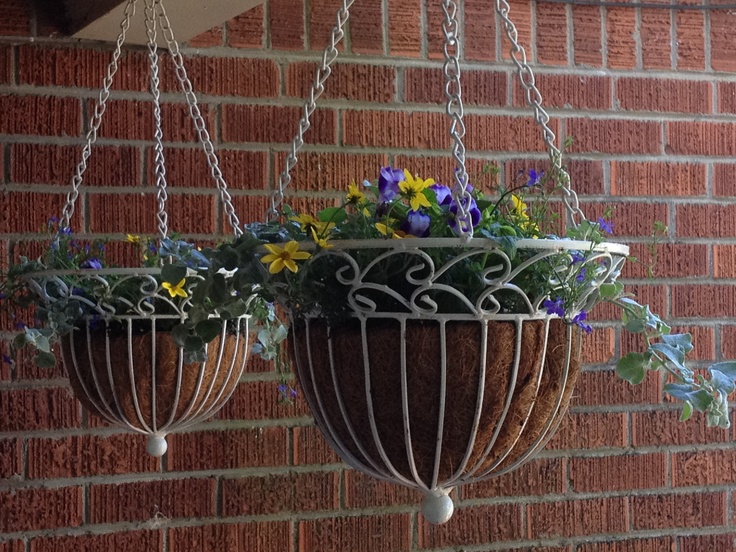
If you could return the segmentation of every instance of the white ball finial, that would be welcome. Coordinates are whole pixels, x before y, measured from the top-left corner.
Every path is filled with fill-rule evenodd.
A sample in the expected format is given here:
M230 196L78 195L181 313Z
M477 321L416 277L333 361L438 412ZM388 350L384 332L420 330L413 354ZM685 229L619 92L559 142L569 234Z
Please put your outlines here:
M425 499L422 506L422 514L427 521L432 524L437 525L446 523L452 516L454 512L454 505L452 500L448 495L449 491L439 490L436 493L428 494Z
M164 455L168 449L168 445L166 440L164 436L158 435L152 435L148 437L146 449L149 454L155 457L160 457Z

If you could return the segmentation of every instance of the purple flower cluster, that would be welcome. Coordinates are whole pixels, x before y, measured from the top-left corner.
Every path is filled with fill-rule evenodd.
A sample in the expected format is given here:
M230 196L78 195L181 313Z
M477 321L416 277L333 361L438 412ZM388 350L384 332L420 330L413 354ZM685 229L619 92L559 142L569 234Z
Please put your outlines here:
M547 309L547 315L556 315L561 318L565 317L566 312L565 307L565 301L558 297L553 301L548 299L543 302L543 307ZM592 333L592 327L584 321L587 319L587 313L584 311L580 311L571 321L571 323L576 325L587 333Z

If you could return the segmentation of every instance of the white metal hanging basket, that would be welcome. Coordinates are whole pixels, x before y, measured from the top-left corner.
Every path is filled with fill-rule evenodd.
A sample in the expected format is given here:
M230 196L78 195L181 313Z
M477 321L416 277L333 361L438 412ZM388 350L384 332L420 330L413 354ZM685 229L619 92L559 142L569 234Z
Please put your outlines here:
M580 291L575 305L565 305L570 318L597 303L600 285L616 282L629 250L625 245L552 239L522 240L517 244L523 263L513 264L499 241L474 238L470 214L464 207L472 205L465 162L463 108L460 79L458 6L453 0L438 0L444 10L444 70L452 152L457 165L453 195L462 236L456 239L334 240L301 266L300 274L321 261L333 263L335 278L318 283L331 294L315 313L291 310L291 355L316 423L334 450L351 466L374 477L421 490L428 496L422 510L428 522L444 523L455 509L448 495L453 487L505 474L533 457L553 434L567 408L580 365L580 330L543 306L550 294L527 294L518 281L540 263L553 264L552 277L564 286L574 272L573 253L584 251L597 266L595 275ZM511 57L546 144L553 172L560 184L569 224L577 227L585 218L561 160L542 100L505 0L495 0L495 9L512 44ZM354 0L342 0L336 23L316 74L290 151L272 197L266 220L276 218L314 110L332 69ZM480 277L483 286L471 298L456 291L449 276L456 264L478 255L495 259ZM373 267L399 257L407 269L390 282L374 279ZM349 314L333 319L325 312L336 304L345 306ZM429 255L431 251L451 251L446 255Z
M167 450L166 434L206 419L222 407L232 394L243 372L249 352L249 314L221 320L216 311L209 318L221 323L219 334L205 347L206 361L192 362L172 337L172 328L188 319L193 288L200 279L195 270L189 270L186 279L186 299L175 301L164 287L160 268L112 268L98 270L51 270L27 275L27 281L49 308L73 301L83 305L89 314L80 325L61 339L61 357L73 389L82 403L92 412L110 423L148 436L147 451L154 456L162 456ZM208 133L161 0L144 0L155 124L155 171L158 206L157 217L159 238L163 241L168 238L167 191L160 99L157 26L163 31L189 111L219 193L225 215L236 236L242 233ZM96 104L82 155L59 224L59 232L68 228L86 169L110 95L110 90L137 1L128 0L115 50Z

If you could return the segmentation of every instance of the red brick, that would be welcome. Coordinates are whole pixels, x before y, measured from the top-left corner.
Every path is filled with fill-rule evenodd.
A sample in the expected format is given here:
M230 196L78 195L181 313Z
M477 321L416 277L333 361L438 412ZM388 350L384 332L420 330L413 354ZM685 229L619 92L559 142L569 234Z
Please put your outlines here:
M713 317L724 318L732 316L736 309L736 293L731 286L721 285L700 285L686 286L672 286L672 316L689 318L706 317Z
M235 210L239 217L241 223L259 222L263 222L266 210L270 204L266 194L257 196L237 196L233 198L233 202ZM248 366L252 364L249 362L246 368L248 371Z
M688 361L708 360L712 362L715 358L715 332L712 327L698 326L678 326L672 326L673 333L690 333L692 337L694 348L688 355ZM643 346L639 346L638 350L643 350ZM641 341L641 336L638 337Z
M145 453L145 437L129 434L121 435L99 436L86 435L60 438L29 439L27 443L28 455L28 479L46 479L149 472L158 470L159 461Z
M523 536L521 509L518 505L483 506L463 509L456 512L454 516L446 523L438 526L430 525L421 516L419 523L419 548L442 548L452 546L485 544L491 542L521 540Z
M545 147L540 131L533 119L528 116L520 117L476 115L467 115L465 119L467 130L466 145L470 150L485 151L512 151L535 152L544 151ZM557 123L553 120L549 127L557 134Z
M618 154L634 153L639 154L661 154L662 140L661 124L657 122L625 120L607 120L584 118L573 118L568 120L565 134L574 140L570 151L577 152L598 152Z
M481 482L461 487L462 499L480 499L488 497L510 496L514 497L556 494L561 494L565 492L566 482L566 469L565 458L544 458L533 460L506 474Z
M227 31L227 46L235 48L262 48L265 42L264 23L264 18L265 10L263 5L260 5L228 21L226 25Z
M308 512L339 509L339 472L292 473L285 474L274 474L261 477L242 477L238 479L225 479L222 483L222 515L226 517L264 515L286 512Z
M333 2L330 0L310 0L308 10L309 49L322 51L330 42L331 32L336 23L337 17L337 11L341 4ZM342 52L345 43L344 40L339 44L338 49Z
M575 65L598 67L602 66L603 61L602 54L602 26L601 9L598 7L573 5L572 8L574 59Z
M200 57L199 57L193 57L187 60L186 66L187 72L197 93L217 96L240 97L269 98L275 97L279 94L280 86L280 71L275 61L263 59ZM166 63L170 60L165 59L163 65L161 89L172 92L181 92L181 87L175 75L173 64Z
M727 442L729 438L728 432L718 428L707 428L705 421L705 416L696 415L686 423L679 422L679 411L654 411L650 412L635 412L631 414L632 446L653 446L703 444L722 442Z
M620 541L583 544L577 550L577 552L676 552L675 543L671 537L655 537L653 538L624 540Z
M11 72L13 49L9 46L0 46L0 84L10 84L13 78L12 71Z
M548 107L582 109L592 109L601 110L610 109L612 104L612 81L610 77L570 75L550 75L546 74L536 77L536 82L543 96L543 106ZM513 79L514 93L514 104L520 106L527 106L526 94L517 78Z
M717 84L718 98L718 113L736 113L736 83L723 82Z
M571 458L570 471L570 481L573 491L581 493L647 489L667 486L667 458L665 453L581 458Z
M178 527L169 529L169 552L215 551L217 550L271 552L293 552L291 533L291 522L285 521L209 525L189 527Z
M275 50L303 50L305 46L305 35L304 0L270 0L268 6L268 22L270 29L270 47Z
M641 31L640 29L643 69L670 69L672 65L671 47L672 37L671 11L660 9L641 9Z
M42 144L12 144L10 152L10 182L25 184L51 184L69 186L81 157L82 149L76 146L58 146ZM83 185L99 186L132 187L140 184L141 165L140 152L137 148L125 146L95 146L89 159L87 171L83 175Z
M22 441L19 439L2 439L0 442L0 479L15 479L23 475Z
M585 364L603 364L608 362L612 359L615 352L614 330L610 328L596 328L594 332L583 335L582 362Z
M383 508L388 506L409 505L414 506L420 504L424 498L423 494L417 490L400 485L379 480L355 470L344 471L344 499L346 508L371 508L376 507Z
M484 0L465 0L464 5L465 27L465 36L469 37L464 46L465 59L477 61L494 61L498 59L498 54L496 50L496 18L494 12Z
M736 552L736 534L709 535L696 535L679 537L680 547L680 552L700 552L705 551L732 552Z
M216 496L217 481L213 479L184 479L180 480L150 481L109 485L91 485L89 499L90 523L110 523L143 521L162 517L167 519L180 518L198 518L215 516L216 510Z
M443 149L449 148L449 139L446 134L440 130L448 126L447 117L440 113L372 111L345 111L344 116L344 141L347 145L400 148Z
M321 433L316 427L310 426L306 427L293 427L293 445L294 465L321 465L339 463L340 461L337 455L327 443Z
M727 520L726 497L725 493L703 493L699 494L680 494L641 496L630 497L632 509L632 530L647 530L694 527L703 527L725 525Z
M624 8L611 8L607 10L607 64L610 68L619 69L633 69L636 65L636 42L635 38L636 18L636 11Z
M591 221L603 216L605 210L612 209L612 214L606 218L613 226L613 237L617 242L628 236L633 237L650 237L653 231L654 222L658 221L666 225L670 225L668 207L665 203L655 203L651 201L646 203L615 203L611 201L604 203L590 203L582 206L584 212Z
M629 522L628 501L625 497L614 498L567 501L534 504L526 505L527 515L527 537L532 539L558 537L566 537L601 534L621 533L629 530Z
M113 54L109 51L74 48L57 48L33 45L23 45L18 48L17 53L18 76L19 84L27 84L37 86L79 88L97 90L102 87L104 77ZM113 89L147 92L149 85L148 58L144 51L138 52L127 52L121 59L118 70L113 80Z
M26 547L24 542L19 540L14 540L12 541L7 541L3 543L0 543L0 552L26 552Z
M53 537L41 537L33 539L30 546L30 552L62 552L66 551L83 552L97 552L105 550L136 551L159 552L163 551L163 539L160 531L131 531L126 532L91 535Z
M3 505L0 515L0 531L4 533L14 533L28 531L59 528L76 527L82 525L82 487L66 487L49 489L40 488L26 489L20 489L0 492L0 501Z
M732 326L722 326L721 332L721 354L724 358L731 359L736 358L736 327Z
M358 64L337 64L333 66L333 71L325 83L324 98L371 102L389 102L393 100L396 92L396 68L392 67ZM286 70L286 95L299 98L307 98L314 79L317 64L302 62L289 64Z
M595 449L597 448L622 447L627 444L626 414L612 413L568 413L563 419L559 429L547 446L548 449L559 450Z
M697 452L672 453L672 486L699 486L729 484L733 482L736 465L736 451L724 450L701 450Z
M317 192L333 190L342 194L346 193L348 184L354 181L359 184L365 179L373 181L378 178L380 168L389 164L387 155L371 154L316 153L308 152L300 155L298 163L291 173L293 180L289 187L290 191ZM280 154L275 159L275 173L279 175L283 169L284 155Z
M32 389L0 390L0 432L52 430L78 427L80 422L80 412L79 405L66 388L55 388L45 389Z
M736 155L736 142L732 138L736 130L736 123L722 123L695 121L669 121L666 126L666 136L667 144L664 151L669 154L717 156L724 156L731 157Z
M710 20L710 34L711 66L714 71L732 72L736 71L736 59L733 54L732 43L732 30L736 21L736 15L729 10L719 10L712 13Z
M445 182L451 185L454 181L454 171L457 163L450 157L433 157L422 155L417 156L401 155L395 155L393 165L400 168L405 167L415 174L425 177L432 177L438 182ZM470 181L476 188L490 192L498 183L496 177L490 173L489 168L494 164L484 159L477 159L467 158L466 167ZM373 177L372 181L377 180Z
M702 81L626 77L616 80L616 96L621 108L628 110L634 110L668 112L709 113L713 111L712 98L712 86L710 82Z
M655 404L660 402L661 392L661 381L656 377L649 377L642 384L634 386L622 380L612 371L592 371L581 373L576 388L572 403L573 406L621 405L632 404Z
M507 99L508 79L507 74L498 72L474 71L463 71L462 78L462 94L464 105L484 105L501 106L506 105ZM404 72L404 100L408 102L446 104L444 75L440 68L406 68Z
M301 109L292 107L236 105L223 105L222 138L224 142L263 142L290 143L297 131ZM306 143L329 144L335 144L337 133L335 112L330 110L317 110L312 116L312 126L305 136Z
M714 164L713 173L713 194L719 196L736 196L736 167L731 163L719 163Z
M217 26L194 37L193 37L186 42L186 46L196 48L204 48L222 46L224 41L223 30L224 30L222 26Z
M390 2L388 9L388 26L389 52L390 56L411 57L419 57L421 50L421 44L422 40L420 19L421 9L421 0L407 0L403 2Z
M0 112L4 115L0 120L0 133L39 136L78 136L81 131L81 105L79 99L38 96L20 96L0 95Z
M381 516L330 518L300 521L298 526L299 542L299 552L319 551L325 552L402 552L410 550L411 544L410 517L407 513Z
M3 0L2 15L0 18L0 36L22 36L27 37L31 36L31 6L24 0Z
M351 9L351 18L349 24L349 30L351 49L354 53L383 55L384 51L383 3L382 0L364 0L355 3Z
M217 419L250 420L263 420L307 416L309 412L303 394L299 393L296 400L291 404L281 401L276 381L251 381L240 383L229 400L217 415Z
M44 231L47 226L48 220L51 215L60 215L65 202L65 194L60 193L56 194L37 193L33 192L7 191L2 194L1 200L8 213L24 213L23 217L13 216L5 216L0 219L0 233L14 233L31 234ZM71 226L74 230L81 228L79 209L72 219ZM81 207L78 202L77 207ZM32 205L33 209L28 208Z
M287 434L285 428L267 428L213 431L203 431L191 433L177 433L169 436L169 451L167 455L167 468L171 471L190 471L245 468L246 467L281 466L287 464Z
M567 48L567 28L566 6L562 5L546 4L541 3L536 5L537 15L536 40L537 52L537 59L540 64L566 66L568 53Z
M708 246L700 244L679 244L665 243L656 245L656 261L653 267L654 276L673 279L708 275ZM649 251L649 244L630 244L631 254L639 260L639 262L627 262L624 273L625 277L638 278L648 278L648 266L653 260Z
M676 11L675 16L676 28L677 70L703 70L705 67L705 22L704 14L696 11Z
M431 59L444 60L444 50L445 38L443 30L443 25L445 21L445 15L440 2L425 2L426 20L426 34L427 58Z
M527 59L531 60L535 57L532 48L532 36L533 32L532 23L532 7L531 3L520 0L513 0L508 2L510 7L509 16L515 24L518 34L518 44L523 47L526 53ZM511 46L504 30L501 27L501 59L506 60L511 60Z
M705 164L666 162L662 163L646 162L634 162L612 161L611 166L611 193L615 195L629 196L701 196L706 194L706 168Z

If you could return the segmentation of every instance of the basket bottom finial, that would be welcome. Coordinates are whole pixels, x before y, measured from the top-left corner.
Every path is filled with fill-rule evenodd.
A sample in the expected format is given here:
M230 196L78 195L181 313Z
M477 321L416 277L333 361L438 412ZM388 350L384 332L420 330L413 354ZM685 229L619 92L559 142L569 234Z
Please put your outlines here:
M430 523L436 525L446 523L452 516L454 512L454 504L449 495L450 490L442 489L437 489L427 495L422 505L422 516Z
M150 435L147 440L146 449L149 454L155 457L160 457L164 455L168 449L168 445L165 436L159 435Z

